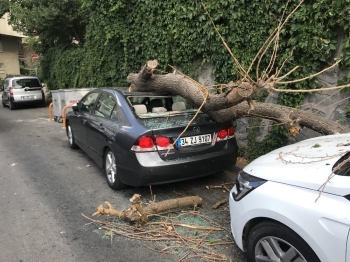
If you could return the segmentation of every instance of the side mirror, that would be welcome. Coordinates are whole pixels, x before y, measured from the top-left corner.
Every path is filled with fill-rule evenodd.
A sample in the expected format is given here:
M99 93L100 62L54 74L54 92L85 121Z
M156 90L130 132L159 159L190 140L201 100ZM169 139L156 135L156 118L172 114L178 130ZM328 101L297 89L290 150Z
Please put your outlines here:
M75 103L72 105L72 109L74 112L78 112L79 110L79 108L77 103Z

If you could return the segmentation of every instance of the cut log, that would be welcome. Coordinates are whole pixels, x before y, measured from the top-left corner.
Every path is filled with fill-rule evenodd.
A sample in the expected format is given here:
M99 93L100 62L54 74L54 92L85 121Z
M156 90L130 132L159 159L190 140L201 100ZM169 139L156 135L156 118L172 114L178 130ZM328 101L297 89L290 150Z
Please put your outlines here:
M191 207L195 208L202 204L202 198L196 196L192 196L186 197L167 200L156 203L152 203L147 206L143 208L141 200L141 196L139 194L135 194L130 200L131 204L129 208L124 210L116 210L109 202L105 202L105 204L98 207L96 212L91 216L98 216L105 215L114 216L124 220L126 220L134 222L138 225L142 225L148 222L148 217L167 211L178 208L186 208Z

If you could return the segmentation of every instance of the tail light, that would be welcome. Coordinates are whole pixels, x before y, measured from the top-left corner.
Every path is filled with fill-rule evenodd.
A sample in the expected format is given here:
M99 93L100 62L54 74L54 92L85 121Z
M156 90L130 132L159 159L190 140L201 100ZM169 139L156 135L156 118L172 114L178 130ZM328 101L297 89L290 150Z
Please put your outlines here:
M234 135L234 127L232 126L228 128L228 133L229 137L233 137Z
M225 139L227 137L228 131L225 129L221 130L218 132L218 138L223 139Z
M233 126L231 126L227 129L223 129L218 132L217 131L216 137L217 135L216 142L222 141L225 141L234 137L234 130Z
M164 150L170 150L174 149L174 148L169 138L162 136L142 136L137 140L133 146L132 145L131 151L138 152L152 152Z
M143 137L141 137L138 142L140 148L145 149L152 149L154 147L154 143L152 139L152 138L145 136Z
M11 96L13 96L13 87L9 87L10 95Z

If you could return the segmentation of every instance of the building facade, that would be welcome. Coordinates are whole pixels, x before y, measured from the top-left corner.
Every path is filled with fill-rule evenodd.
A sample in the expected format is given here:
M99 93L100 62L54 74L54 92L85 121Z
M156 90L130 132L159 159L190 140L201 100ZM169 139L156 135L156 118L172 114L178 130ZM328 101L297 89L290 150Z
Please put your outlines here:
M20 75L20 68L21 60L25 60L25 55L23 52L23 48L22 41L25 36L18 32L14 31L10 25L8 25L9 14L5 14L4 16L0 18L0 79L4 79L8 75Z

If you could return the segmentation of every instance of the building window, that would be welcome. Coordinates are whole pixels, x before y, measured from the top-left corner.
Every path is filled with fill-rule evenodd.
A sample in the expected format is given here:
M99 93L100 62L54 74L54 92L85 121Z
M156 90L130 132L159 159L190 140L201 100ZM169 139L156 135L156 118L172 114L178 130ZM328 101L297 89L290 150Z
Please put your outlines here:
M2 63L0 63L0 74L4 74L5 72L4 68L4 64Z
M1 39L0 42L0 52L3 52L3 45Z

